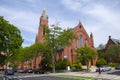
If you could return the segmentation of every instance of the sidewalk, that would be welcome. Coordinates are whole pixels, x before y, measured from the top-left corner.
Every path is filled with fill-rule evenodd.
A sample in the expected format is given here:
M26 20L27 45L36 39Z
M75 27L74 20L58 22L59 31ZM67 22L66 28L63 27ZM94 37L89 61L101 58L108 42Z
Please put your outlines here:
M98 73L96 72L88 72L90 73L84 72L69 72L65 73L53 73L49 75L60 75L71 76L75 76L86 77L97 78L109 80L120 80L120 76L118 75L114 75L104 74L98 75Z

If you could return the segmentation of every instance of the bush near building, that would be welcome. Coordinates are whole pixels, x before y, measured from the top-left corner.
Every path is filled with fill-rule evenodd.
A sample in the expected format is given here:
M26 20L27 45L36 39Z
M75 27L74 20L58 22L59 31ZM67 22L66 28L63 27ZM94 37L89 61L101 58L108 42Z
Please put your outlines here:
M62 59L64 60L59 59L56 63L55 66L56 70L65 70L67 67L68 66L72 65L71 64L69 60L67 59Z
M102 58L100 59L96 62L96 66L99 67L106 65L107 63L105 59Z
M80 64L74 64L71 66L71 70L82 70L82 65Z

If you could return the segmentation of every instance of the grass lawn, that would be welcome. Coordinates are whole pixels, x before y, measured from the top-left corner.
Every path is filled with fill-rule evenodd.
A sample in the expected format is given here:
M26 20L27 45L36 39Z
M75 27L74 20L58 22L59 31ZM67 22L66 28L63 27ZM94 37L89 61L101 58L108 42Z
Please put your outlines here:
M99 79L87 78L76 76L70 76L60 75L56 75L54 76L65 78L70 78L78 80L101 80L103 79Z

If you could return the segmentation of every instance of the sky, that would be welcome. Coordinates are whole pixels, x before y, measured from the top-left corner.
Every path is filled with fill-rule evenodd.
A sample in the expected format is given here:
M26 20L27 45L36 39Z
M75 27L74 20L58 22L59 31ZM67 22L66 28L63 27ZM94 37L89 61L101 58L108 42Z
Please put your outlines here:
M24 47L34 44L37 32L38 32L39 20L41 15L44 8L45 6L47 14L49 18L49 25L55 24L57 21L59 24L59 26L63 29L70 28L74 28L79 22L80 21L86 30L88 34L89 35L92 31L94 39L94 43L95 47L97 47L101 44L106 44L108 39L108 36L111 36L112 38L119 39L120 41L120 34L119 36L120 28L120 0L0 0L0 16L4 16L4 20L5 18L10 23L14 25L20 29L22 37L23 37L24 41L22 45Z

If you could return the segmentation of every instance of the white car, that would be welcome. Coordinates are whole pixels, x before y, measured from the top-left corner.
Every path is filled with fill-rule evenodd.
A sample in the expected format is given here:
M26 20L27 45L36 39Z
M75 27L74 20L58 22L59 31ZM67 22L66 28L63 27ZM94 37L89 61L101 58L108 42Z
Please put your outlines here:
M101 72L102 70L102 72L109 71L112 69L110 66L102 66L104 67L100 67ZM96 73L97 71L98 73L99 69L96 69Z
M102 72L106 71L110 71L112 68L109 66L103 66L102 68L101 66L101 71L104 71Z

